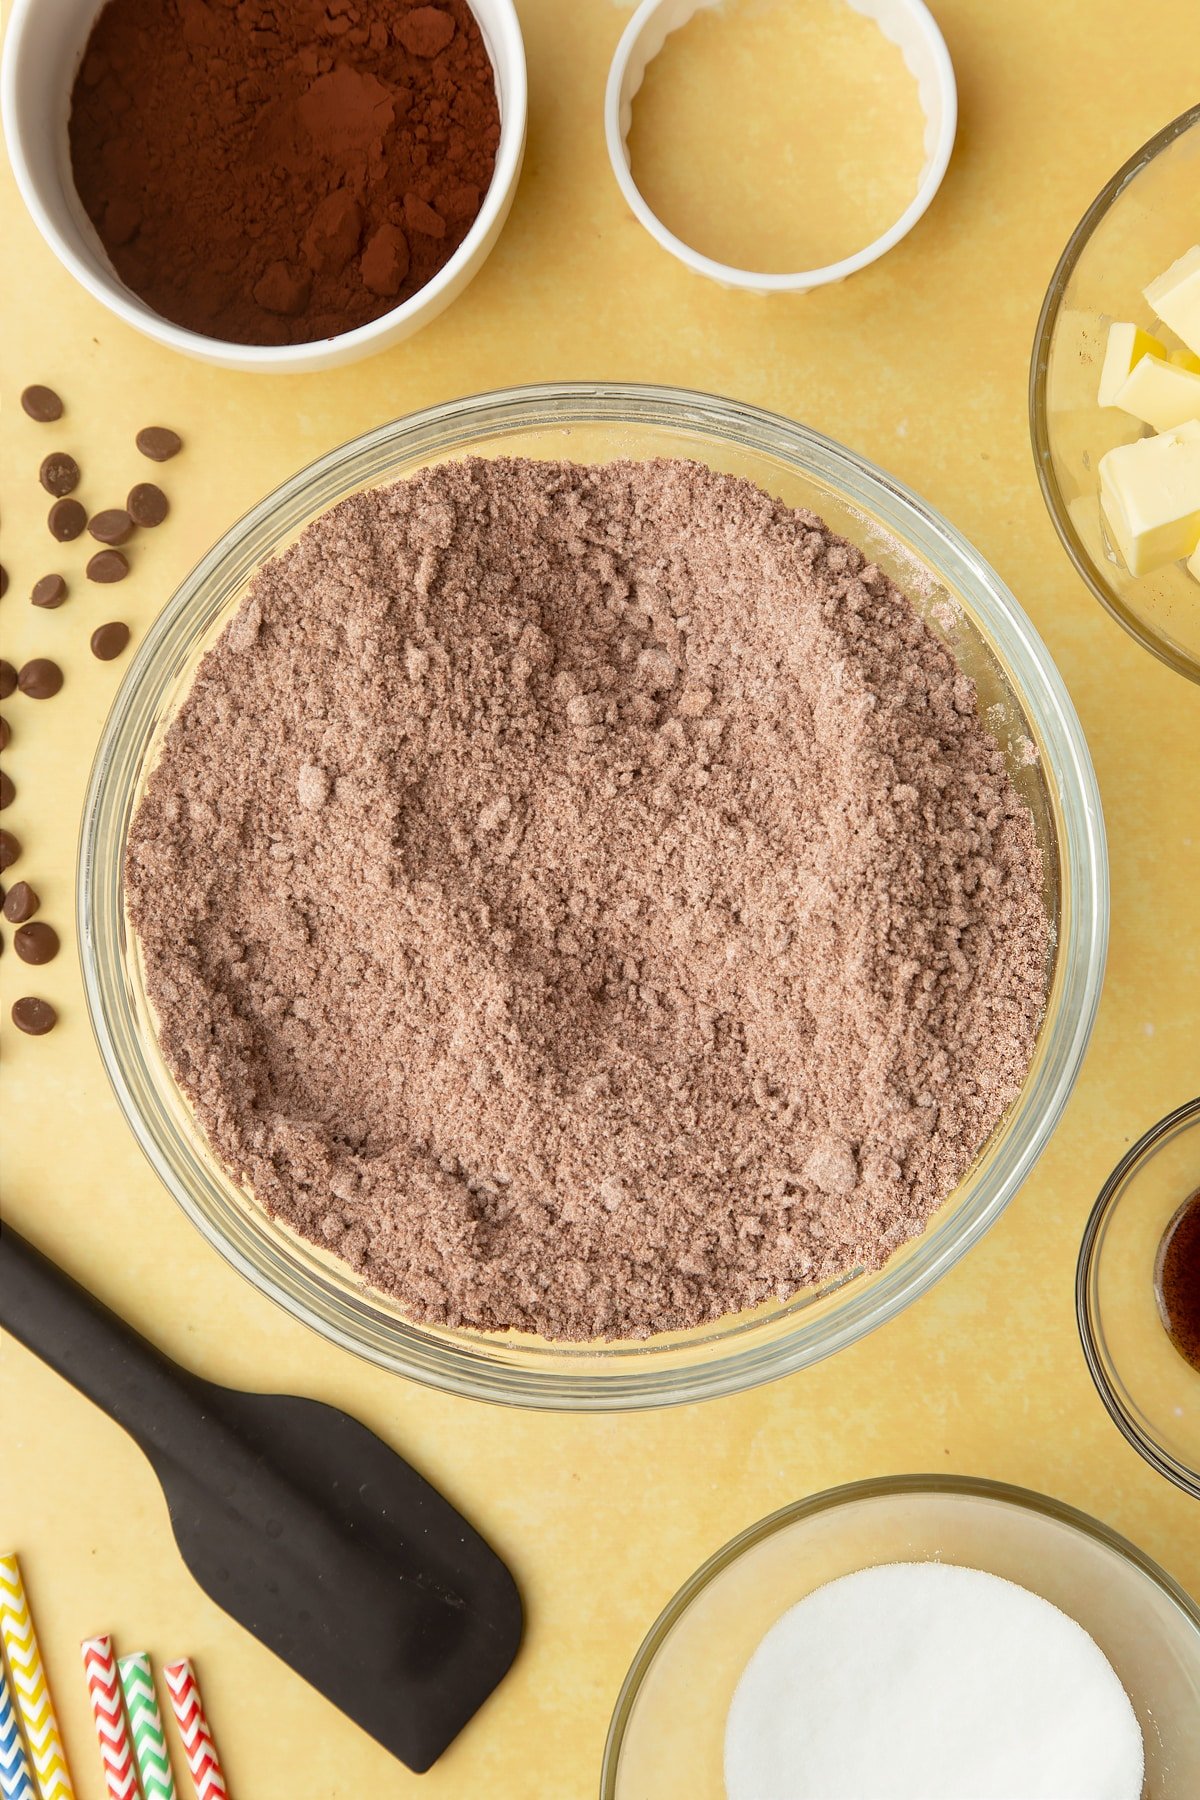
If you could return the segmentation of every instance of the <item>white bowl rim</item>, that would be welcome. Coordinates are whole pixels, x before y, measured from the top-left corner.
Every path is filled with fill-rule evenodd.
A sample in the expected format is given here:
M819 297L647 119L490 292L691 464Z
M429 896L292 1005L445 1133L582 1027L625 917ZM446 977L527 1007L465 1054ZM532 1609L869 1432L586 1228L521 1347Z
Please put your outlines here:
M16 76L26 24L48 0L13 0L0 63L0 110L11 167L24 204L43 240L82 287L128 325L166 347L210 363L218 355L224 368L257 372L300 373L322 365L334 350L350 360L381 339L380 348L452 286L473 258L509 202L523 156L528 104L528 82L524 43L514 0L490 0L498 9L498 24L514 74L505 88L498 145L491 181L472 227L447 263L409 299L354 330L296 345L242 344L188 330L167 320L131 293L113 272L104 269L59 230L44 207L24 149L22 122L24 111Z
M943 35L924 0L889 0L894 10L906 13L920 34L931 57L941 111L935 148L927 160L916 192L904 210L886 231L851 255L817 268L779 273L760 272L725 263L700 252L673 233L649 206L633 178L622 122L622 91L629 62L647 27L668 0L641 0L620 38L609 72L604 101L605 137L612 169L627 205L644 229L665 249L694 272L727 287L763 294L805 292L841 281L875 262L909 234L928 208L942 184L953 149L957 128L957 86L953 65ZM875 20L871 8L857 0L847 0L852 7ZM696 0L696 9L717 4L719 0Z

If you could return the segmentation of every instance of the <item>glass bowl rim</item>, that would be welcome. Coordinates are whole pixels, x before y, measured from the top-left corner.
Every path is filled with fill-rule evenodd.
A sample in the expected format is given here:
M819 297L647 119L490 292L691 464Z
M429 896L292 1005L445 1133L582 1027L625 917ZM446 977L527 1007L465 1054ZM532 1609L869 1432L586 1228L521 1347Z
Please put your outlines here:
M1056 1125L1077 1077L1099 1004L1109 926L1107 854L1098 786L1084 734L1064 683L1037 631L1005 584L959 531L903 484L840 444L801 424L749 404L689 390L624 382L570 382L504 389L443 403L388 422L324 454L269 493L228 529L185 578L151 627L128 667L99 740L84 803L77 874L78 934L86 1002L105 1070L135 1137L167 1188L212 1247L261 1290L325 1338L392 1370L461 1396L551 1410L609 1411L686 1403L743 1390L817 1362L887 1320L923 1292L985 1233L1023 1182ZM822 1319L797 1317L765 1344L752 1328L709 1345L686 1361L687 1345L659 1346L656 1364L638 1344L590 1349L592 1367L550 1368L549 1359L575 1347L548 1345L541 1365L506 1363L486 1337L478 1349L430 1337L373 1310L369 1294L332 1294L293 1258L285 1258L266 1240L248 1249L230 1240L189 1190L139 1108L114 1033L124 1025L120 928L105 888L107 866L96 845L121 805L120 763L140 739L129 721L145 687L157 694L156 668L227 561L273 532L277 541L289 507L323 489L313 503L320 512L377 475L370 458L434 457L484 444L499 435L573 425L675 430L775 459L835 490L844 507L859 505L969 601L992 648L1009 661L1020 698L1043 736L1056 817L1063 906L1055 976L1056 1006L1047 1013L1033 1087L1024 1091L1019 1130L1009 1115L999 1161L987 1187L938 1230L937 1215L906 1257ZM116 879L121 852L108 849Z
M1040 1492L991 1478L918 1473L872 1477L844 1483L788 1503L742 1530L709 1556L675 1592L642 1639L621 1686L607 1732L600 1776L600 1800L613 1800L620 1758L633 1707L649 1670L672 1629L702 1591L749 1550L790 1525L846 1504L902 1496L947 1495L994 1500L1046 1517L1088 1536L1133 1566L1171 1600L1200 1637L1200 1607L1163 1567L1125 1536L1087 1512Z
M1099 1247L1107 1223L1119 1204L1128 1182L1164 1143L1186 1130L1200 1126L1200 1095L1183 1103L1148 1129L1128 1150L1106 1180L1086 1222L1078 1258L1076 1276L1076 1306L1077 1324L1085 1361L1097 1391L1109 1415L1129 1444L1158 1472L1196 1499L1200 1499L1200 1470L1190 1470L1146 1432L1126 1406L1108 1374L1109 1360L1100 1349L1103 1337L1096 1285Z
M1046 394L1050 346L1067 285L1095 229L1128 184L1163 151L1187 131L1200 125L1199 101L1162 127L1125 161L1095 197L1072 232L1054 270L1041 307L1034 336L1028 384L1028 414L1034 464L1044 504L1071 563L1092 594L1106 610L1136 641L1177 673L1200 683L1200 661L1168 644L1126 608L1104 580L1075 529L1060 490L1051 459Z

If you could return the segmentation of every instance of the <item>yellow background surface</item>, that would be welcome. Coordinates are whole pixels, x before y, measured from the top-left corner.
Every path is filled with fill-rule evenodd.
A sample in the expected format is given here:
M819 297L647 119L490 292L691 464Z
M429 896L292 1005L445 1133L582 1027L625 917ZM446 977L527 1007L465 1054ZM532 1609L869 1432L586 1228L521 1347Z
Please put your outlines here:
M214 1607L184 1573L152 1471L117 1427L10 1340L0 1363L0 1549L19 1549L81 1797L103 1794L78 1655L81 1637L108 1629L121 1647L195 1658L236 1800L329 1800L382 1794L565 1800L594 1793L608 1716L629 1661L660 1607L700 1561L738 1530L794 1497L849 1479L912 1469L994 1476L1047 1491L1111 1522L1200 1595L1200 1513L1124 1445L1091 1387L1076 1338L1072 1281L1083 1220L1103 1179L1128 1144L1197 1084L1200 691L1156 663L1103 614L1073 574L1043 509L1031 465L1025 406L1027 364L1040 298L1069 231L1112 169L1196 95L1195 0L1157 0L1152 16L1125 0L935 0L960 82L961 125L947 180L929 215L890 256L841 287L768 303L701 283L653 245L623 208L604 153L601 102L607 64L627 13L609 0L519 0L532 80L528 158L508 229L475 284L436 324L381 358L322 375L276 380L214 371L155 348L92 303L43 247L3 172L3 558L12 580L0 617L7 658L55 655L68 677L56 700L7 702L21 865L65 939L63 954L36 977L7 952L0 963L5 1215L178 1360L229 1384L304 1392L351 1410L410 1459L481 1527L514 1569L527 1605L527 1640L513 1672L433 1773L416 1779ZM1037 1172L984 1242L903 1316L827 1364L740 1398L638 1417L530 1416L425 1392L328 1346L255 1292L206 1247L144 1164L110 1094L84 1014L70 904L78 819L92 747L122 670L87 654L90 629L114 616L143 629L199 554L247 506L309 459L367 427L427 403L511 382L588 377L649 379L723 392L807 421L891 469L948 514L1007 579L1050 645L1081 714L1099 773L1112 853L1113 935L1100 1019L1074 1099ZM134 430L151 421L178 426L188 449L161 473L174 512L137 546L136 573L116 590L83 584L58 612L34 611L24 596L47 569L82 567L78 544L59 556L45 533L36 466L50 439L14 403L32 380L59 387L71 411L52 439L80 456L91 502L111 505L153 471L132 449ZM32 990L54 1001L62 1022L48 1039L23 1038L8 1021L12 1000ZM764 96L784 132L794 92Z

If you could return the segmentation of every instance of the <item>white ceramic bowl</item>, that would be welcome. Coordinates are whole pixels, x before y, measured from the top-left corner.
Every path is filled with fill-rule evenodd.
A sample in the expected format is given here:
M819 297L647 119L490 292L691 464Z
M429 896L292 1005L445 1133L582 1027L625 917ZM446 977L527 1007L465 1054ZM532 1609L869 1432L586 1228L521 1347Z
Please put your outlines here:
M924 162L913 199L886 232L853 254L822 267L778 273L742 269L703 255L675 235L652 211L634 180L628 143L634 99L642 85L648 64L660 53L667 38L701 9L721 4L721 0L642 0L622 35L610 68L605 99L606 142L613 171L629 209L657 242L691 270L723 286L759 294L798 293L839 282L883 256L910 231L926 211L941 184L953 148L957 123L957 87L952 63L939 27L923 0L847 0L852 9L871 19L885 37L898 47L917 86L919 103L925 116ZM881 139L880 157L888 153Z
M524 152L527 110L527 80L523 41L513 0L469 0L494 68L501 128L493 176L478 216L461 245L441 270L411 298L362 327L309 343L277 346L239 344L189 331L163 318L131 292L115 272L75 192L67 132L72 85L91 28L104 0L12 0L0 79L0 104L8 152L19 190L40 233L63 264L90 293L126 323L163 345L215 365L244 371L290 373L312 371L352 362L396 343L433 319L466 287L490 253L505 222L517 184Z

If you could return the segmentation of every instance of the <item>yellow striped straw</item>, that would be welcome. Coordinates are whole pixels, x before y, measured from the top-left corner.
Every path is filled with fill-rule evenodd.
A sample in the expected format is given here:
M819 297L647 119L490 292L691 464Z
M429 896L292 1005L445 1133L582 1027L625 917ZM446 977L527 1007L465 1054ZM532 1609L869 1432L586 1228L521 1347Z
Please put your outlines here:
M57 1721L16 1556L11 1554L0 1557L0 1634L12 1681L12 1685L42 1800L76 1800Z

